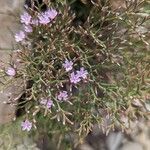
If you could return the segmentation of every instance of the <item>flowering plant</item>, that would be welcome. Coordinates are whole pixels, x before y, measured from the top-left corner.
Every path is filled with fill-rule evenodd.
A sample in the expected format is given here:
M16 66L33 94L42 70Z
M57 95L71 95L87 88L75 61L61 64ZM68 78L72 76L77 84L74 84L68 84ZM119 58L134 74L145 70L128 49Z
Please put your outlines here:
M20 20L24 28L15 35L16 42L18 42L20 51L17 52L23 66L20 70L17 70L17 74L25 79L25 89L24 106L26 114L25 119L22 124L22 129L28 131L35 127L38 127L38 120L39 116L43 116L48 120L50 131L58 130L62 133L66 133L74 131L81 137L86 136L92 129L95 124L98 124L103 131L107 133L116 127L126 130L130 127L130 122L135 121L140 118L148 118L147 113L149 111L146 104L149 98L148 91L149 82L148 49L149 43L147 42L148 36L148 31L143 32L139 31L141 26L146 29L145 25L147 20L138 14L141 13L137 11L143 3L133 4L127 4L127 9L121 13L112 11L107 2L103 5L99 2L93 3L88 16L83 24L78 26L73 24L76 16L68 5L60 5L53 7L51 3L45 12L35 11L29 7L21 16ZM15 76L16 71L9 68L7 75Z

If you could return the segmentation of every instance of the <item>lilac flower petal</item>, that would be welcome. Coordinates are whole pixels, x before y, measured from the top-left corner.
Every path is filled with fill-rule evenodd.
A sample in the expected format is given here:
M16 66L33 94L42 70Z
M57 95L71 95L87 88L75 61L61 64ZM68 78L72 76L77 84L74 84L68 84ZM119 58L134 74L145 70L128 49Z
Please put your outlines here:
M58 96L58 100L62 101L66 101L68 99L68 95L67 91L61 91Z
M78 75L73 72L72 71L70 78L70 82L76 84L81 81L81 80Z
M16 74L16 72L14 68L10 67L8 67L6 71L6 74L10 76L15 76Z
M22 130L25 131L25 130L30 131L32 127L32 122L28 121L30 120L25 120L25 121L21 123Z
M32 17L31 18L31 14L30 16L27 12L24 12L21 16L21 23L23 23L27 25L29 25Z
M46 14L43 13L38 16L39 22L40 23L45 25L49 23L50 23L51 20L50 19Z
M58 12L54 9L48 9L45 13L45 15L51 19L52 20L57 16Z
M32 27L29 25L25 25L24 28L25 32L30 33L33 31Z
M48 109L52 107L53 103L54 102L50 99L42 99L40 102L40 104L46 106Z
M66 72L67 72L73 69L73 62L66 59L64 63L63 64L64 69L65 67Z
M33 19L31 22L32 25L34 25L38 26L39 22L39 20L37 19Z
M82 69L81 67L79 71L77 71L77 74L80 79L81 78L86 79L88 74L87 70L85 70L82 66Z
M52 107L53 103L53 102L54 101L48 100L46 105L48 109Z
M16 42L20 42L24 40L25 38L25 33L22 31L18 32L20 33L16 33L15 38Z

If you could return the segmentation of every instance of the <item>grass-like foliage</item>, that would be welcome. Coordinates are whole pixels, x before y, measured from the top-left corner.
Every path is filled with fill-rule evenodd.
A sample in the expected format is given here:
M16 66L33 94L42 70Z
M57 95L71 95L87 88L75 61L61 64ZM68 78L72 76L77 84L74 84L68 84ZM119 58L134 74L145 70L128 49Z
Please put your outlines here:
M25 120L22 124L23 130L29 130L35 127L40 128L41 124L46 127L48 131L53 132L57 131L64 135L72 131L81 137L86 136L92 129L95 124L98 124L101 129L107 133L111 130L117 128L124 130L130 129L130 122L135 122L142 118L148 119L150 94L150 68L149 33L148 28L149 14L144 12L143 7L144 1L131 1L126 4L126 8L119 10L113 10L108 0L104 2L91 2L90 6L84 2L84 8L90 8L83 12L75 11L73 4L65 3L59 3L54 5L50 2L46 11L42 12L36 9L26 8L26 12L21 15L21 22L23 25L23 30L16 34L15 38L19 45L18 56L23 67L16 72L16 76L21 76L26 83L25 96L23 101L26 114ZM39 123L40 118L43 118L41 123Z

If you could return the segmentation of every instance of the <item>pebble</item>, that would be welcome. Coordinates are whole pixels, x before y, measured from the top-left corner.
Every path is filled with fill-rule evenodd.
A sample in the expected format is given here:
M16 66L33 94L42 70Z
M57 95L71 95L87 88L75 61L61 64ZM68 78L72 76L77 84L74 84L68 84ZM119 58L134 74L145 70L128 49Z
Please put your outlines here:
M120 150L144 150L142 146L143 145L141 145L138 143L132 142L128 142L124 145L123 146Z
M26 149L28 148L23 145L18 145L16 149L17 150L28 150Z
M94 150L92 147L87 144L82 144L79 148L78 150Z

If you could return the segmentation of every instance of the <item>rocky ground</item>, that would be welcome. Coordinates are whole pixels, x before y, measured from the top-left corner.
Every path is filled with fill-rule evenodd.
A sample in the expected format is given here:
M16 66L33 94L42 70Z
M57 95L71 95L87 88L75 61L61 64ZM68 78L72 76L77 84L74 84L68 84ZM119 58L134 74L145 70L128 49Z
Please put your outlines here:
M79 149L82 150L150 150L150 126L148 123L146 124L142 122L141 124L140 122L135 125L134 126L130 133L131 134L124 133L119 131L113 132L112 132L107 136L106 136L102 134L97 132L97 131L91 135L87 137L87 141L85 144L81 145Z
M36 145L33 141L32 138L27 135L27 133L21 131L20 125L20 121L14 123L13 124L9 124L0 126L0 150L39 150Z
M77 147L75 150L150 150L150 124L146 123L141 122L143 123L138 123L134 128L130 134L126 134L118 131L114 132L112 132L107 136L106 136L99 131L96 127L93 132L87 136L84 143ZM0 150L65 150L69 150L61 146L59 149L56 149L54 146L52 147L53 144L43 136L44 137L39 137L29 136L28 133L21 131L20 124L22 123L19 121L14 122L16 123L0 126Z

